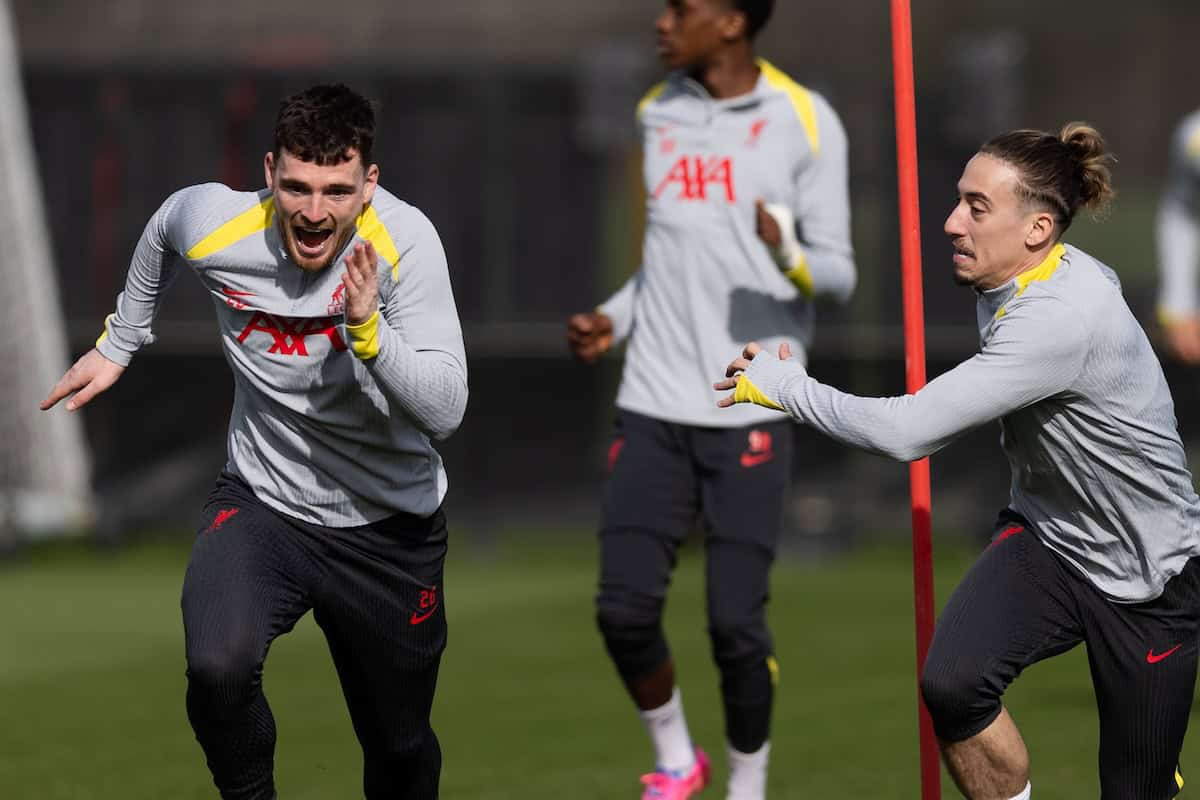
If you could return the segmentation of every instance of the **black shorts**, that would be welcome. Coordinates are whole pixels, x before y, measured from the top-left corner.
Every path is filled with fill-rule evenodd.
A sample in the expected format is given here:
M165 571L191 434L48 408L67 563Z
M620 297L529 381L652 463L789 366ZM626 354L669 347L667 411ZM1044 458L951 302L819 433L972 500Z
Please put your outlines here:
M1195 686L1200 628L1200 559L1189 560L1182 573L1168 581L1162 594L1152 602L1119 603L1103 595L1077 569L1046 547L1026 521L1008 510L1000 515L992 542L957 587L940 616L921 683L939 738L956 743L982 731L1000 714L1002 692L1025 667L1085 642L1100 720L1100 775L1104 800L1152 800L1173 797L1181 786L1178 764Z

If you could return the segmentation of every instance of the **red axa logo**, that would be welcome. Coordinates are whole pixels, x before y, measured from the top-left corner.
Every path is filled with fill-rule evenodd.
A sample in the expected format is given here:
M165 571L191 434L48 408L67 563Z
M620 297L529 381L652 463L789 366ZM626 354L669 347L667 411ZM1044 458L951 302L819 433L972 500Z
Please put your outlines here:
M327 313L332 316L343 314L345 305L344 300L345 283L339 283L332 293L329 305L327 307Z
M420 591L419 609L413 613L410 619L410 625L418 625L429 619L437 610L439 603L437 591L437 587L435 586L427 590Z
M709 196L709 186L714 184L717 195L723 190L725 200L731 204L736 202L733 174L733 161L730 157L711 156L713 157L682 156L673 165L654 191L653 196L657 200L675 185L679 190L674 199L692 201L706 201Z
M741 455L741 465L745 468L754 467L772 460L774 456L772 444L772 437L769 432L758 430L751 430L748 437L748 450Z
M347 347L343 340L333 319L329 317L309 318L293 318L281 317L262 312L255 312L244 329L238 336L238 342L244 344L252 333L257 332L271 335L272 343L267 352L293 356L309 356L305 339L310 336L324 336L328 338L333 349L337 351L346 351Z
M215 531L219 529L230 519L239 513L240 509L235 507L218 511L210 525L204 532L207 533Z

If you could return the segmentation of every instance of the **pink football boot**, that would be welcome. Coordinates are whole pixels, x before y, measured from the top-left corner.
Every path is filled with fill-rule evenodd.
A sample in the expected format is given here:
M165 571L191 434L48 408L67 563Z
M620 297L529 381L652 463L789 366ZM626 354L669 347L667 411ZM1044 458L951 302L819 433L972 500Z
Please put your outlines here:
M708 785L711 775L711 769L709 759L702 749L696 747L695 752L696 761L691 770L681 775L673 772L661 770L641 776L641 781L646 787L640 800L686 800L699 792Z

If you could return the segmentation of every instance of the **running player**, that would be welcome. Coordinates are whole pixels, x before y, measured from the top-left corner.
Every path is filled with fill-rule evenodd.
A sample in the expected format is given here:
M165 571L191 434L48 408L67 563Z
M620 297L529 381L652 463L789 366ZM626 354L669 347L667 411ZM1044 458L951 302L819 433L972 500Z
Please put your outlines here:
M1200 265L1200 110L1185 118L1173 136L1170 151L1170 166L1169 179L1157 220L1158 263L1160 272L1158 309L1167 347L1171 355L1186 364L1200 364L1200 300L1198 294L1197 270Z
M920 683L949 771L965 796L976 800L1030 797L1029 756L1015 723L1000 701L1006 688L1025 667L1086 642L1100 720L1100 783L1105 800L1163 800L1177 795L1184 783L1178 762L1193 698L1200 628L1200 507L1176 426L1173 402L1158 359L1125 301L1113 270L1060 239L1080 208L1098 209L1111 197L1110 154L1095 129L1073 122L1058 135L1019 129L991 140L968 163L958 185L958 203L944 225L954 247L954 278L976 290L981 351L912 395L889 398L854 397L815 381L783 346L778 358L753 342L729 368L718 390L735 389L719 405L749 402L777 409L845 443L903 460L923 458L976 426L998 419L1013 478L1009 504L1000 514L992 541L948 601L940 618Z
M214 300L225 355L236 379L226 464L209 499L184 581L182 603L186 645L188 715L222 798L233 800L273 799L274 721L262 689L262 668L271 642L311 609L327 639L364 755L364 791L367 798L436 798L442 756L429 717L446 630L442 577L447 531L441 504L446 491L446 473L430 440L446 437L459 425L468 399L464 349L442 245L425 216L378 186L379 169L371 159L376 123L370 102L343 86L322 85L290 97L279 108L273 150L265 156L266 189L248 194L214 183L186 188L170 196L148 223L134 255L125 287L98 343L62 377L41 406L44 410L70 395L66 408L76 410L114 384L139 349L153 341L152 322L169 283L184 266L192 269Z
M568 322L568 341L577 357L591 363L617 341L628 338L600 535L601 557L597 617L608 651L638 709L654 747L657 770L643 777L645 798L687 798L709 782L709 760L691 741L675 676L675 665L661 627L664 601L679 546L698 516L705 532L707 607L713 656L720 671L730 772L729 800L759 800L765 793L770 718L777 672L765 614L769 574L781 529L784 492L791 473L791 430L777 411L747 407L721 414L706 397L712 374L748 334L803 351L812 338L815 294L846 300L856 283L848 221L847 138L828 102L755 56L754 39L772 13L771 0L669 0L657 20L658 52L670 76L648 93L636 112L642 140L647 219L641 269L597 311L573 316Z

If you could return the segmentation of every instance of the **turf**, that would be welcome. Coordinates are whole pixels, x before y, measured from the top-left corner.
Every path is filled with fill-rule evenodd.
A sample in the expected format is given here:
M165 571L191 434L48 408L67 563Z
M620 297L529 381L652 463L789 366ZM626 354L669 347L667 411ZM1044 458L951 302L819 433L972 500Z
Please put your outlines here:
M46 800L216 797L183 711L184 682L178 592L187 554L185 542L145 544L102 555L77 546L37 552L0 566L0 797ZM587 535L559 535L495 541L485 549L460 545L451 552L445 597L451 628L434 714L445 756L443 798L636 798L636 775L650 764L645 737L607 662L592 623L595 546ZM779 798L844 797L915 798L918 792L910 570L905 549L884 547L817 564L782 560L773 577L772 615L783 676L775 718L771 797ZM309 618L275 644L268 662L265 685L279 724L277 776L282 800L359 797L359 756L325 645ZM1038 796L1065 799L1097 797L1095 712L1084 655L1078 650L1030 669L1010 692L1010 706L1030 743ZM719 782L724 776L716 682L703 629L700 553L694 548L684 554L668 608L668 623L693 736L714 752ZM938 546L939 600L944 598L969 561L962 548ZM1199 745L1195 736L1183 752L1185 771ZM958 796L947 779L944 795Z

